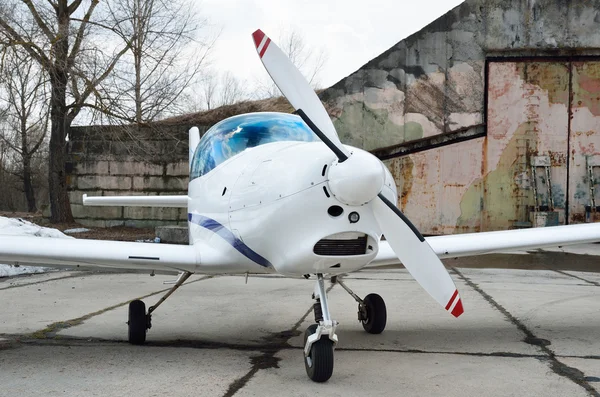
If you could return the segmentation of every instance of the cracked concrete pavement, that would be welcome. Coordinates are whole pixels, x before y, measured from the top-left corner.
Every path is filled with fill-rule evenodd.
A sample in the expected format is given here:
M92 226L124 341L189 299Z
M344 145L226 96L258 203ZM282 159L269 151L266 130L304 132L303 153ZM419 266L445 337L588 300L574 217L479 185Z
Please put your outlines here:
M172 276L120 273L61 272L0 281L0 396L96 396L135 394L227 396L266 395L389 395L502 396L513 395L600 396L600 274L591 272L599 257L558 253L538 255L507 255L482 257L463 261L446 261L463 299L466 313L459 319L452 318L427 295L404 269L370 269L346 277L347 284L361 297L374 291L384 297L388 310L388 326L382 335L366 334L356 319L356 304L342 288L334 285L329 294L332 317L340 322L333 377L325 384L314 384L306 377L302 356L302 333L313 321L311 294L314 280L286 279L274 276L239 277L232 276L210 277L194 276L156 311L146 346L130 346L126 341L127 301L143 296L147 306L157 302Z

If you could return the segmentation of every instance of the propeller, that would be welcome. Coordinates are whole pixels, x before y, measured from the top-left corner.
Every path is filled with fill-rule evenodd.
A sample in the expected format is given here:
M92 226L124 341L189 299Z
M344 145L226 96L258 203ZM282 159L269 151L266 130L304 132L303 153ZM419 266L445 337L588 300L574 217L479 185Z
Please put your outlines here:
M384 165L379 159L365 152L350 153L341 143L334 126L323 105L307 81L275 43L259 29L253 33L254 42L261 61L275 83L294 108L296 112L323 142L330 148L337 158L329 172L329 186L336 199L348 205L369 205L388 243L401 262L420 285L446 310L456 317L460 316L464 311L461 299L452 279L438 257L418 230L402 212L382 194L385 177Z

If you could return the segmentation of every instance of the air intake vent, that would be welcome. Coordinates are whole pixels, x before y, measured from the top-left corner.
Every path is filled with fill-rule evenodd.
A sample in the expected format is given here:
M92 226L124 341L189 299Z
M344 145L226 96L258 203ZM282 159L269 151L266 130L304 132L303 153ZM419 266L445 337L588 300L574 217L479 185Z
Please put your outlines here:
M340 238L336 236L330 236L333 238L323 239L315 244L313 251L316 255L329 256L347 256L362 255L366 254L367 246L367 235L360 236L362 237L348 238Z

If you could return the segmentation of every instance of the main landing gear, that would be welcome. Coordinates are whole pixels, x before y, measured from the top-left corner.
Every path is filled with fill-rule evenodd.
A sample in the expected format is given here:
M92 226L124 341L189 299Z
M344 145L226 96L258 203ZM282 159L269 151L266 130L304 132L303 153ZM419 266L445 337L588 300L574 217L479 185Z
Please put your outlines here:
M313 308L316 323L308 327L304 334L304 361L307 374L310 379L316 382L325 382L330 378L333 372L334 360L334 348L338 341L335 331L338 323L331 319L328 305L326 292L322 274L317 274L317 280L313 297L315 301ZM374 294L369 294L362 300L337 277L332 277L331 282L338 284L352 296L358 303L358 318L366 332L373 334L379 334L385 329L387 318L386 306L381 296Z
M151 328L151 313L155 310L177 289L193 274L190 272L182 272L179 276L174 285L156 304L150 307L147 313L146 312L144 301L138 300L134 300L129 304L128 329L128 340L130 344L141 345L145 343L147 330Z
M331 279L333 284L337 283L355 299L358 303L358 319L362 324L365 331L372 334L379 334L383 332L385 328L387 320L387 312L385 303L382 297L377 294L369 294L363 300L358 296L349 288L345 284L342 280L336 276Z

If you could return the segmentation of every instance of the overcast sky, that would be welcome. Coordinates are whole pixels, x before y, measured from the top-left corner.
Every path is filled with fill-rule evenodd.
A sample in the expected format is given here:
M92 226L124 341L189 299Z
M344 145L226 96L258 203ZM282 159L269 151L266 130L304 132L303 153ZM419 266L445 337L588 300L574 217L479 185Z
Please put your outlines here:
M327 54L327 61L320 75L320 87L328 87L345 77L399 41L422 28L462 2L462 0L418 0L414 1L398 0L261 0L203 0L200 7L201 14L209 17L213 26L223 29L212 54L213 65L220 71L231 71L241 80L255 81L265 73L254 48L251 33L259 28L276 40L282 29L294 29L301 34L307 45L318 49L323 48Z

